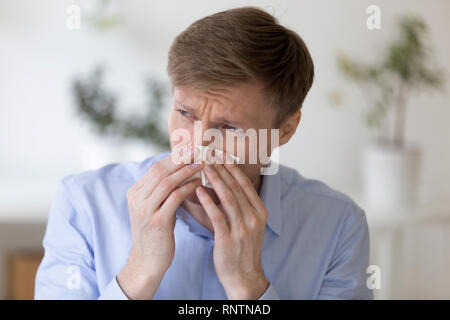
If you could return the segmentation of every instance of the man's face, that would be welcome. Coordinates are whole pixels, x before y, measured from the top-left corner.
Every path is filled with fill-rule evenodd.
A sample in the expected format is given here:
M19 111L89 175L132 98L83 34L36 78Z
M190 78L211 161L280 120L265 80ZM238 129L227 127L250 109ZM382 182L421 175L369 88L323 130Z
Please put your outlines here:
M239 164L240 169L248 176L253 183L259 181L261 162L259 151L262 142L267 143L263 150L269 158L272 150L270 142L271 132L273 121L276 115L274 110L268 105L260 85L253 83L243 83L232 88L201 91L194 90L187 87L174 87L173 102L169 118L169 130L172 150L175 145L188 143L192 146L208 145L240 157L245 156L245 163ZM242 134L249 129L255 129L257 134L260 129L267 129L267 136L257 136L256 141ZM186 138L174 139L174 132L180 129L189 132L189 142ZM188 199L198 204L198 200L194 192ZM217 201L214 190L207 188L208 193ZM250 153L258 155L257 161L251 161ZM197 134L194 136L194 121L197 125ZM262 162L267 162L267 158L263 158ZM219 132L222 139L217 139Z

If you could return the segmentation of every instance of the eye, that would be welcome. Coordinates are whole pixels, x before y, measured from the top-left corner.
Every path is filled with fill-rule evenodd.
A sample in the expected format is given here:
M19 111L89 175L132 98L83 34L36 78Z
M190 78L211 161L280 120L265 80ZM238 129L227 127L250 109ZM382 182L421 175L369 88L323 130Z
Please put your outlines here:
M232 131L236 131L238 129L234 127L229 125L224 125L224 129L228 131L228 130Z
M185 117L191 117L192 115L192 114L184 110L180 109L178 110L181 115Z

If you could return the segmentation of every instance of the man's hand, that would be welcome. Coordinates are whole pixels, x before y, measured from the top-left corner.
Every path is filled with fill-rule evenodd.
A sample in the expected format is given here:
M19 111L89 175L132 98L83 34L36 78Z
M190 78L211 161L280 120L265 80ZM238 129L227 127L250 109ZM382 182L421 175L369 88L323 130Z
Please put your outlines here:
M175 250L174 229L176 218L175 212L183 200L202 183L199 179L192 180L180 186L183 182L201 169L201 164L186 164L180 161L174 162L171 155L153 165L128 191L127 195L130 217L133 244L127 264L117 276L117 280L121 288L130 299L151 299L159 286L162 278L172 262ZM191 158L192 150L188 148L184 150Z
M259 299L268 288L269 283L262 269L260 256L268 213L262 201L248 178L232 161L227 161L232 164L204 165L204 171L219 198L223 211L216 205L212 199L201 186L197 187L196 192L201 203L211 220L214 230L214 263L218 277L224 288L229 299Z

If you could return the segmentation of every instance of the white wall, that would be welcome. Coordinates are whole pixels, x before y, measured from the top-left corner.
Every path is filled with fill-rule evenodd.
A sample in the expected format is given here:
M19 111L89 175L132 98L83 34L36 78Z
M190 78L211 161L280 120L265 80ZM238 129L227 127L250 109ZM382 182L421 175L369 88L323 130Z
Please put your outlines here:
M450 26L450 1L444 0L423 1L391 0L292 1L123 1L119 4L126 20L123 25L109 32L97 33L90 30L82 23L81 31L71 31L65 27L66 9L69 4L78 4L83 9L89 6L90 1L36 1L0 0L0 220L44 221L58 181L64 175L85 169L81 156L93 136L75 113L69 88L71 79L78 75L87 75L95 65L102 63L109 67L108 84L121 95L124 106L138 107L143 96L143 78L152 73L165 78L166 56L173 38L195 20L213 12L232 7L246 5L256 5L266 8L277 16L281 23L295 30L303 37L311 52L315 63L316 75L313 87L305 102L301 124L294 138L281 152L281 162L296 168L305 176L319 179L344 192L358 195L360 188L360 150L370 136L362 122L362 112L365 101L356 89L342 80L336 70L334 56L338 49L366 60L376 58L384 43L393 36L394 17L409 12L417 13L425 18L430 30L436 54L436 62L446 67L450 61L450 44L447 37ZM408 115L407 138L422 144L425 154L422 188L430 198L450 197L450 131L449 80L445 94L412 98ZM369 4L378 4L382 11L382 30L370 32L366 27L366 9ZM345 106L330 107L326 96L332 89L343 89L346 94ZM29 239L24 230L24 236L15 235L22 239ZM29 245L40 246L35 240Z
M112 87L120 91L124 104L138 106L143 90L142 78L151 72L165 77L166 55L173 37L196 19L221 9L249 4L257 4L275 13L283 24L299 32L310 48L316 67L316 81L305 103L301 125L294 139L281 151L281 161L296 168L305 175L323 180L340 189L351 191L358 190L360 185L359 152L368 135L362 123L363 98L353 86L346 84L336 72L334 54L338 49L368 59L375 58L383 43L391 37L394 16L408 12L420 13L429 24L438 62L443 65L450 60L450 45L448 41L450 2L433 0L433 7L427 1L377 1L382 11L382 31L369 31L365 26L367 1L238 1L220 2L198 1L194 3L177 1L127 1L127 7L122 3L125 24L110 32L95 33L82 23L81 31L70 31L65 25L67 4L79 4L82 10L89 5L89 1L54 1L38 2L0 1L0 104L0 142L1 148L0 173L6 180L29 179L55 182L61 175L82 169L79 155L90 132L74 113L69 88L70 81L75 75L86 74L97 63L107 63L110 68L109 79ZM412 99L408 116L407 139L419 142L424 146L426 155L423 179L427 186L435 186L434 192L448 192L450 176L446 164L450 162L450 137L447 121L450 117L447 93L443 95L424 96ZM334 108L329 106L325 95L332 89L344 89L346 93L345 106Z
M341 190L357 193L360 188L360 150L369 136L361 118L364 100L355 87L344 82L336 71L334 55L338 49L367 60L375 58L381 47L393 34L393 20L397 15L412 12L421 14L428 23L436 52L436 61L445 66L450 60L450 45L448 41L450 2L434 0L432 5L427 1L376 1L382 11L382 31L370 31L365 27L366 15L365 10L372 1L233 1L221 2L199 1L128 1L119 5L125 18L125 24L107 33L92 32L83 22L81 31L70 31L65 25L67 5L75 3L83 9L89 6L89 1L2 1L0 3L0 174L1 180L23 185L44 183L52 187L62 175L83 169L79 155L91 134L74 112L69 89L70 80L75 76L88 73L98 62L109 66L108 80L112 88L120 92L124 105L138 106L143 94L143 77L151 73L165 77L166 56L173 37L196 19L219 10L236 6L256 4L273 12L283 24L299 32L309 47L315 62L316 80L305 103L301 125L294 139L281 151L281 162L295 167L304 175L320 179ZM450 194L450 171L447 166L450 161L450 134L448 128L450 113L448 90L445 94L412 98L408 116L407 139L422 143L426 154L423 177L427 192L437 197ZM345 106L330 108L326 95L332 89L343 89L346 95ZM10 192L19 193L19 189Z

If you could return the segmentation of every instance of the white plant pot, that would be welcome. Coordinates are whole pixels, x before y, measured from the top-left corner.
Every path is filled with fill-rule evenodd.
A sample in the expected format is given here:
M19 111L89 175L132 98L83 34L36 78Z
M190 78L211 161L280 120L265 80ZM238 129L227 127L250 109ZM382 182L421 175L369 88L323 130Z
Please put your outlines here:
M363 160L364 195L366 201L370 206L380 208L395 208L412 206L417 201L421 164L421 149L417 146L406 146L402 149L389 147L379 144L371 144L364 149Z

